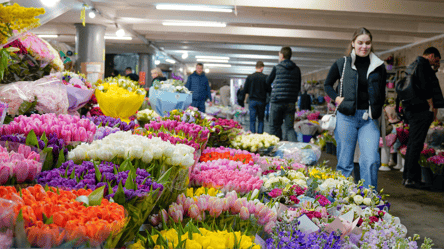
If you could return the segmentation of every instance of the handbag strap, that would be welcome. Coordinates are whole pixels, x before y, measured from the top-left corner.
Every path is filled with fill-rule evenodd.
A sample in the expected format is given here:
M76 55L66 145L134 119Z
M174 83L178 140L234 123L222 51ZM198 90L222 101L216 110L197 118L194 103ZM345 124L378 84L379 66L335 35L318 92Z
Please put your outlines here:
M338 96L342 97L343 95L343 82L345 71L347 61L347 57L345 55L344 58L344 64L341 77L340 80L340 95ZM335 113L333 114L336 114L337 110L339 105L335 107Z

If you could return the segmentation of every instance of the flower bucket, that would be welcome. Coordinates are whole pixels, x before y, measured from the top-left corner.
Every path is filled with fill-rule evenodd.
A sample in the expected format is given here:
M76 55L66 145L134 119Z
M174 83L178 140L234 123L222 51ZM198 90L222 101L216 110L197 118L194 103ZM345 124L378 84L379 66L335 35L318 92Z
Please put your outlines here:
M430 168L425 167L421 167L421 181L425 183L426 185L431 186L433 183L433 174Z

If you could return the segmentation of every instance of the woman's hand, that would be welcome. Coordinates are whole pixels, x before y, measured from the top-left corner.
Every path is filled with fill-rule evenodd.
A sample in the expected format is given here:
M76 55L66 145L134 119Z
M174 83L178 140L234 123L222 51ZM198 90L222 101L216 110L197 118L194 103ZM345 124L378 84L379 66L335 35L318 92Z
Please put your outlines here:
M342 102L344 99L344 97L338 97L340 96L336 97L335 102L338 107Z

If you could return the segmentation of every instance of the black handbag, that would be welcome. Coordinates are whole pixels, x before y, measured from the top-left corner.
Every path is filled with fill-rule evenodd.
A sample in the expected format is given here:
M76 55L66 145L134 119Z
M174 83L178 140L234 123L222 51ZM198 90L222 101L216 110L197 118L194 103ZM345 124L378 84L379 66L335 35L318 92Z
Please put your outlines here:
M417 97L417 92L418 90L415 84L413 75L416 70L418 64L416 60L415 62L408 66L406 70L402 72L401 73L401 74L405 73L405 76L396 81L395 89L398 97L403 103L405 102L409 102Z

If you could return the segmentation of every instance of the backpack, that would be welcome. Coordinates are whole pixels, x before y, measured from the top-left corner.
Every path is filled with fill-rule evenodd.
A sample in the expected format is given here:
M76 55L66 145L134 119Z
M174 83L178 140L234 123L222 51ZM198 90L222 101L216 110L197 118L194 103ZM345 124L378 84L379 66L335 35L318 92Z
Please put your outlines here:
M239 89L237 92L237 99L238 103L240 106L244 106L244 102L245 98L244 90Z
M418 63L417 61L416 61L409 65L405 71L400 73L400 74L404 73L406 75L398 80L396 82L395 88L397 95L402 102L408 102L416 98L417 96L416 92L418 91L417 87L415 85L415 80L413 74L415 73Z

